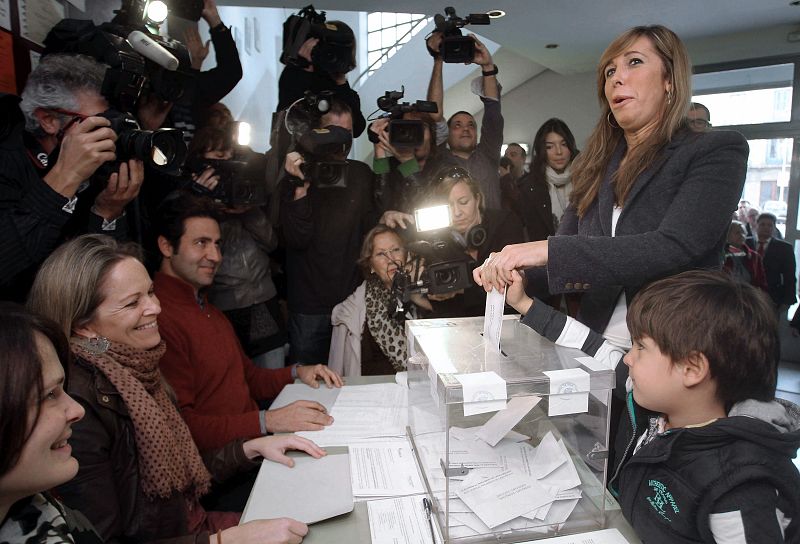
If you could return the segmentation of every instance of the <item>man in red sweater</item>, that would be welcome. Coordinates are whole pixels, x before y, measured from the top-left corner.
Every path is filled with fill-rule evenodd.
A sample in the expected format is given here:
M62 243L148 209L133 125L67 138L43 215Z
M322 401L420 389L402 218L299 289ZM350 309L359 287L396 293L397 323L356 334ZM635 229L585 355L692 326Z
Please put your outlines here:
M160 269L155 275L154 288L163 308L157 323L168 348L161 361L161 371L176 393L180 411L200 451L220 447L233 439L257 437L268 433L320 430L334 421L321 404L302 400L277 410L259 410L256 400L273 399L285 385L297 378L313 387L318 387L320 378L330 387L342 385L341 377L324 365L294 366L282 369L263 369L255 366L242 349L232 326L222 312L209 303L202 289L211 285L221 260L218 209L210 199L189 194L167 198L159 209L158 245L162 258Z

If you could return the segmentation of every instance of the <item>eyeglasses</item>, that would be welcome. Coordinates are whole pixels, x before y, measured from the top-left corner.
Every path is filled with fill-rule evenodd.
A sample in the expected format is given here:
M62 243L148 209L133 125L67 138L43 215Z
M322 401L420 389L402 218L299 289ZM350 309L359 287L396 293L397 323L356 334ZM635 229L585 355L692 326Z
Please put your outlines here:
M709 121L699 118L688 120L689 125L694 128L699 129L703 129L710 128L713 126Z
M382 256L390 261L398 260L397 257L404 255L406 249L399 247L395 247L388 250L374 254L373 257L374 258Z
M463 178L467 178L471 179L470 173L465 169L461 167L454 166L441 171L437 177L437 182L440 182L448 178L456 179Z

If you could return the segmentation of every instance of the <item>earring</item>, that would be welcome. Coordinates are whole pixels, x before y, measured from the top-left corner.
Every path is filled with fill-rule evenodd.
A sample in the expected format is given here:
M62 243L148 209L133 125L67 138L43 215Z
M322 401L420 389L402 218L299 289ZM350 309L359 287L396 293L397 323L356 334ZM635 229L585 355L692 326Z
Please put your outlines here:
M607 121L609 125L613 128L617 129L621 127L617 124L614 123L617 121L612 122L612 113L610 110L607 115Z
M79 340L81 346L91 353L99 355L107 351L110 347L110 343L108 339L102 336L97 336L99 337L86 338Z
M666 100L668 105L671 105L673 97L673 94L671 89L667 91L666 96Z

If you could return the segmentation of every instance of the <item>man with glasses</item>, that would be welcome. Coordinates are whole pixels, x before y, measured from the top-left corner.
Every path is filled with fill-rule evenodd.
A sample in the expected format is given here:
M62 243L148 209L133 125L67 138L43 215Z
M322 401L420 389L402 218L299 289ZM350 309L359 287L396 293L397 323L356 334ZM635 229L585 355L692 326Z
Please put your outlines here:
M689 110L687 114L687 118L690 129L696 132L707 132L711 130L712 126L710 122L710 112L707 107L700 103L692 102Z
M143 163L137 159L124 162L112 173L90 184L89 180L104 163L115 160L116 137L108 119L97 115L108 109L108 103L101 93L106 67L86 56L53 54L44 57L29 77L21 99L12 95L0 95L0 234L0 299L23 301L39 265L67 237L90 232L107 234L121 240L128 236L124 214L126 205L137 196L143 179Z

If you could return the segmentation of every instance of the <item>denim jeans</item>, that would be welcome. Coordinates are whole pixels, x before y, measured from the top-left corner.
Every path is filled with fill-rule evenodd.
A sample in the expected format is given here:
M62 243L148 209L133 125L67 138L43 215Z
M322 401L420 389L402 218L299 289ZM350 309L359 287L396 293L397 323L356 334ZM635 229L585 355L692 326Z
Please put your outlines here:
M332 333L331 314L315 315L292 313L289 317L290 357L292 363L310 364L327 363Z

